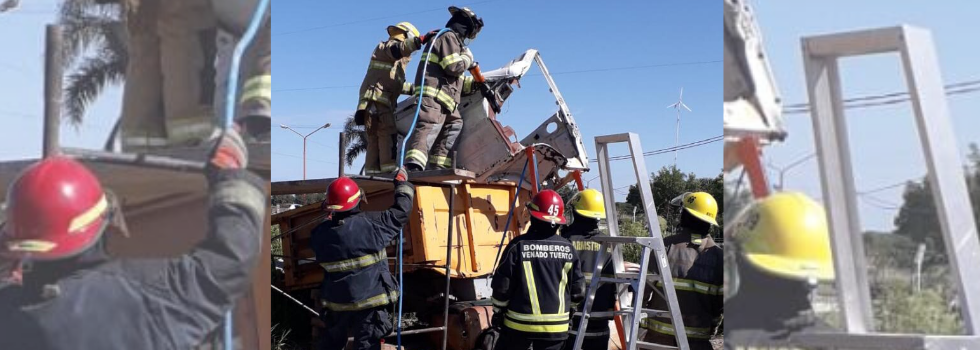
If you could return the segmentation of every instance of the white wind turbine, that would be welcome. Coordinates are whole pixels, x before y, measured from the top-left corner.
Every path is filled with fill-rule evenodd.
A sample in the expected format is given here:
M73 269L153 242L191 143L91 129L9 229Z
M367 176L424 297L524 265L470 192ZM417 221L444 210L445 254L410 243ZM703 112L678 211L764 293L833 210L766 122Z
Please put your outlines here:
M676 116L675 139L674 162L674 166L676 167L677 154L677 150L676 148L679 144L679 134L680 112L680 108L684 108L690 112L692 112L690 108L682 102L683 92L683 86L680 91L680 95L678 101L666 107L676 109Z

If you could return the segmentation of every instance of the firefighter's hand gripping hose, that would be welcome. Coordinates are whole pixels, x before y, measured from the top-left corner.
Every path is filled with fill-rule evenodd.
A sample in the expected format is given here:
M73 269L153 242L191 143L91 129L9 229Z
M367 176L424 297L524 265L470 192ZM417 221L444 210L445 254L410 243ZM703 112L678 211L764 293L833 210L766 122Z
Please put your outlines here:
M226 132L233 129L238 83L241 59L247 47L253 42L256 35L270 5L271 0L260 0L256 7L247 29L238 42L234 50L230 66L226 91L224 111L224 119L222 125L222 132ZM224 344L227 349L230 349L233 343L233 326L232 311L228 310L225 315L224 336Z
M399 286L396 330L397 332L397 348L402 349L401 334L402 330L403 292L404 281L403 280L403 229L399 231L398 252L398 280ZM410 127L402 143L398 160L400 169L404 167L405 150L407 143L414 131L419 117L422 100L424 94L425 86L424 81L419 86L419 93L416 105L416 110ZM426 74L428 59L434 46L432 43L436 41L441 35L449 30L448 28L443 28L436 33L429 42L425 62L423 62L423 69L422 74L423 80Z

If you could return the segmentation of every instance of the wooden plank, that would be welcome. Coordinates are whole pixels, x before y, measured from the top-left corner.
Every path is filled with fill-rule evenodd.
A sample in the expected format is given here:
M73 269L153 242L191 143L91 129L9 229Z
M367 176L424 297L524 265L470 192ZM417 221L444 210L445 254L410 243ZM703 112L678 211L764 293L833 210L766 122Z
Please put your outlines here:
M472 208L473 206L471 193L469 184L464 184L464 192L466 203L465 217L467 225L467 237L469 244L469 248L472 272L479 272L479 264L476 255L476 244L474 239L474 235L472 215Z

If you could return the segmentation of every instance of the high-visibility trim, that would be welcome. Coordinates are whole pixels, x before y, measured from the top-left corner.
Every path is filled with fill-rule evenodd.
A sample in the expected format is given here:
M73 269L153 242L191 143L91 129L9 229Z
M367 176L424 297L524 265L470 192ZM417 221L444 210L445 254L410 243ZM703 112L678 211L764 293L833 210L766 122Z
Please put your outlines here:
M569 331L569 324L566 322L561 324L551 325L529 325L516 322L506 318L504 321L505 326L514 330L535 333L564 333Z
M384 305L398 301L398 292L394 290L386 294L380 294L355 303L335 303L324 300L322 302L322 306L332 311L354 311L366 309Z
M465 62L469 60L469 58L458 53L451 54L443 58L441 58L435 54L423 53L420 58L423 62L427 60L429 64L435 64L439 66L443 69L452 64L457 63L462 61Z
M530 261L524 261L523 264L525 275L526 285L529 295L529 299L531 304L532 314L539 315L541 314L541 310L537 293L537 289L535 284L532 266Z
M355 258L332 262L327 262L319 264L328 272L340 272L363 268L378 263L386 261L387 257L385 249L380 251L380 252L373 254L366 255Z
M585 332L584 335L586 337L601 337L610 335L610 331L606 330L608 331L600 332ZM569 333L571 335L578 335L579 333L575 330L570 330Z
M655 332L667 335L674 336L675 334L673 325L669 323L663 322L650 318L641 319L641 327ZM689 338L706 339L710 339L712 333L710 328L698 328L685 326L685 333Z
M472 76L465 76L463 79L462 93L467 94L471 92L472 92L474 79Z
M271 75L261 75L250 78L243 86L243 94L240 99L240 103L244 103L253 99L263 99L271 101L272 97L272 88Z
M675 290L681 290L695 292L708 295L722 295L721 286L693 280L678 278L674 278L674 284ZM656 286L659 287L663 287L663 281L657 281Z
M492 305L496 307L503 308L507 307L509 303L509 301L502 301L491 297L491 301Z
M425 96L433 98L445 107L450 110L454 110L457 104L454 98L440 89L435 87L426 86L424 93ZM417 89L413 94L417 97L421 91L421 89Z
M38 240L21 240L19 241L12 241L8 243L7 248L9 251L18 252L24 252L41 253L48 252L57 247L56 243L50 241Z
M410 95L414 94L414 84L409 82L404 82L402 85L402 89L401 94L406 95Z
M69 224L68 233L71 234L78 232L94 223L99 219L103 217L108 207L108 203L104 194L103 194L98 201L94 205L84 212L72 219Z
M207 137L214 131L214 126L213 121L209 118L189 118L185 119L168 120L167 130L169 140L179 143L195 139Z
M568 274L572 266L572 262L566 262L563 267L561 278L558 288L559 298L559 303L558 310L560 311L565 310L564 299L564 291L567 284Z
M443 58L440 64L444 69L449 65L463 61L465 61L465 56L461 55L458 53L453 53Z
M362 104L365 100L368 101L374 101L385 105L390 107L390 102L396 98L392 95L383 91L373 90L375 89L370 89L365 91L364 95L362 97ZM358 105L359 109L365 109L360 107L362 106ZM366 108L366 102L365 105Z
M359 199L361 195L361 191L357 191L357 192L347 199L346 203L348 204L356 201L359 200ZM344 207L344 204L337 204L333 205L329 205L325 207L328 209L335 210L340 209Z
M381 61L375 60L371 60L369 65L369 69L390 70L394 68L394 66L392 63Z
M398 166L394 163L383 163L380 168L381 173L382 172L392 172L396 170Z
M418 161L416 162L420 165L425 165L429 156L426 153L420 150L412 149L406 152L406 159Z
M451 167L452 165L452 161L450 157L444 156L434 155L430 157L429 162L431 164L444 167Z
M508 309L506 316L510 318L518 321L535 322L559 322L568 321L571 313L547 314L527 314L519 313Z
M123 147L160 147L168 145L168 139L164 137L146 137L134 136L132 137L127 137L123 138Z

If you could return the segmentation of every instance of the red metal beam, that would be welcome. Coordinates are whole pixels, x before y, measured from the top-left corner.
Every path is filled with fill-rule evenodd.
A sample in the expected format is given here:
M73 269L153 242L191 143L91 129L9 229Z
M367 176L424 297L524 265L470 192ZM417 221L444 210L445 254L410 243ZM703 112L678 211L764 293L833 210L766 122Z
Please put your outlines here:
M768 196L770 192L767 180L760 159L761 153L758 141L755 137L747 137L739 141L737 146L738 156L741 163L748 174L753 196L758 199Z

